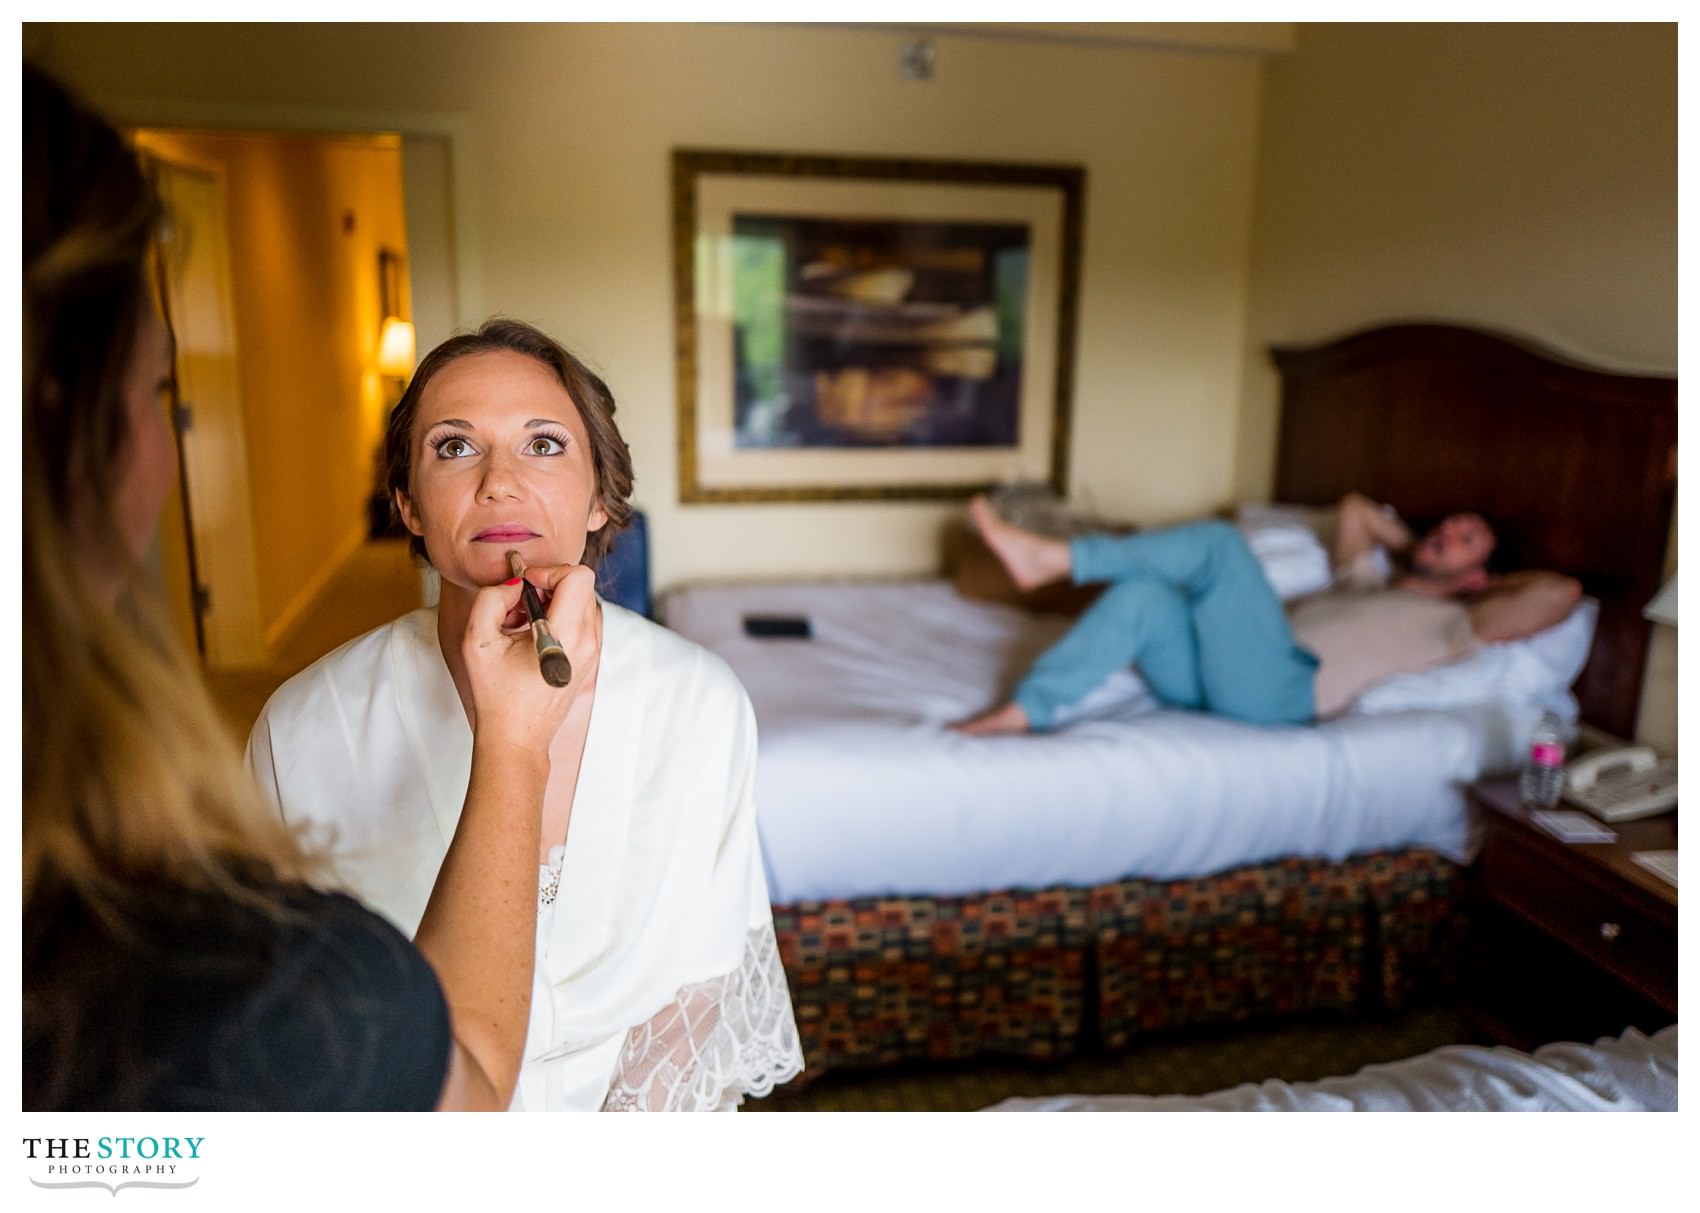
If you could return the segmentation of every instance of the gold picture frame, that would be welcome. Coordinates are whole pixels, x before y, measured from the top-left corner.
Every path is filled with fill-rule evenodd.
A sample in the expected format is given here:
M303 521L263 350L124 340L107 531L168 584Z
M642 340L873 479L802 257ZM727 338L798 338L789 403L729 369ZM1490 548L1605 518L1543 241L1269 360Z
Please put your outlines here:
M957 498L1011 480L1044 482L1065 493L1085 171L1078 167L676 149L672 160L680 501L713 502Z

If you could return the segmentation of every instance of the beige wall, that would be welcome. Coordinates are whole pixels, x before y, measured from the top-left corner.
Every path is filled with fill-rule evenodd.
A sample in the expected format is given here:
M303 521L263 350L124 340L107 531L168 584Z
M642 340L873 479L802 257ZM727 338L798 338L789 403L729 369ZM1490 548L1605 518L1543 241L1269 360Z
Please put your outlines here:
M1262 352L1270 342L1311 342L1394 319L1437 318L1475 323L1531 337L1590 363L1629 370L1674 372L1677 352L1676 25L1308 24L1298 27L1295 53L1271 60L1263 105L1251 267L1246 390L1238 459L1241 496L1266 494L1273 476L1276 386Z
M1252 53L936 34L937 76L925 84L899 79L897 31L785 26L586 26L122 27L77 25L41 29L50 61L126 113L241 112L428 115L463 134L452 151L472 191L455 202L467 323L497 310L535 321L586 354L613 386L638 471L637 500L651 512L657 587L692 579L930 571L938 562L936 531L951 507L923 504L678 506L667 159L675 145L1077 163L1089 173L1071 472L1075 490L1103 509L1151 522L1219 506L1231 496L1261 58Z
M380 318L377 251L381 245L405 253L399 141L393 137L367 139L148 131L148 146L218 165L224 170L247 464L262 628L272 647L364 533L375 451L387 405L386 386L372 369Z

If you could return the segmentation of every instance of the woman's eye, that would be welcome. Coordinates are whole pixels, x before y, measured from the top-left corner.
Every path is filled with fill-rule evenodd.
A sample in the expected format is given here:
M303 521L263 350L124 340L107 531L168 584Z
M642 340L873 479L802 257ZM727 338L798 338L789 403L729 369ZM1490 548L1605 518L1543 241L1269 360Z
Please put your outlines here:
M552 437L539 435L529 442L527 449L530 454L540 456L552 455L561 453L564 449L560 441Z
M436 445L436 452L440 458L452 459L461 458L471 453L471 446L464 438L456 437L451 437L443 440Z

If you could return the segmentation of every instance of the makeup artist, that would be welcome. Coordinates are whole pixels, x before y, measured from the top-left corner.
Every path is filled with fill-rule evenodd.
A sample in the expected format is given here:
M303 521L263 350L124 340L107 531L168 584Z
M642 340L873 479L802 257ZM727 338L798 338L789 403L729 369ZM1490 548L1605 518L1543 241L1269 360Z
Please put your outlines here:
M158 1110L506 1108L514 1088L530 1003L538 814L551 773L550 742L580 696L541 682L530 635L503 630L521 588L497 583L465 596L453 635L445 634L475 728L466 730L470 768L411 940L348 896L318 891L319 866L253 787L189 657L174 639L146 559L175 464L161 392L173 366L166 332L149 289L149 247L161 210L133 155L110 125L27 64L22 91L23 369L23 1036L22 1105L27 1109ZM587 570L541 567L531 573L554 592L549 621L574 660L593 664L595 602Z
M587 652L569 651L575 697L550 746L552 762L539 820L529 824L535 882L532 920L515 935L537 950L531 1017L516 1109L718 1110L765 1092L800 1071L802 1060L773 926L754 818L755 719L742 685L719 657L617 605L600 601ZM474 764L474 722L481 716L458 637L493 585L510 576L510 552L529 566L594 565L631 514L632 463L605 383L557 342L529 325L500 318L443 343L425 357L390 417L387 436L388 482L399 517L441 579L440 605L418 610L350 642L282 686L267 705L250 738L248 762L293 824L334 827L340 871L355 890L407 932L420 923Z

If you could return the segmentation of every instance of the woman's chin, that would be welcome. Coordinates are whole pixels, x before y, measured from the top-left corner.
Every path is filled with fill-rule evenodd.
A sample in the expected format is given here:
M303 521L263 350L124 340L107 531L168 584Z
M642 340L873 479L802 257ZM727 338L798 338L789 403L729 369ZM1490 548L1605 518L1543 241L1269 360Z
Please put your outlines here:
M451 583L471 591L509 581L512 576L507 557L507 551L521 549L488 545L478 545L489 550L475 550L467 553L450 568L438 563L439 573L445 583ZM521 551L521 557L527 567L554 563L550 553Z
M485 587L501 584L511 579L512 575L503 552L451 563L437 561L432 562L444 587L452 586L471 594Z
M556 550L546 547L545 543L534 540L524 545L473 543L452 553L452 558L442 560L434 553L427 552L444 585L454 585L469 592L508 581L512 575L508 564L507 551L518 550L527 567L576 562L582 555L582 551L565 558Z

